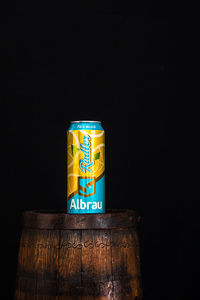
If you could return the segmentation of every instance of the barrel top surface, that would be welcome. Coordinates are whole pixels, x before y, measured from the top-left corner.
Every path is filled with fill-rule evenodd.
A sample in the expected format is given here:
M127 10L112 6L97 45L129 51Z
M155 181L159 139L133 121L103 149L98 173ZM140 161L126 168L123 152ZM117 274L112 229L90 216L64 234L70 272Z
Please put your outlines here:
M34 210L30 211L25 211L23 214L23 228L42 229L50 229L54 230L56 229L61 230L94 229L107 229L136 227L139 220L139 217L136 211L130 210L107 210L105 214L68 214L64 211L57 211L51 210L47 211L43 210L40 211Z

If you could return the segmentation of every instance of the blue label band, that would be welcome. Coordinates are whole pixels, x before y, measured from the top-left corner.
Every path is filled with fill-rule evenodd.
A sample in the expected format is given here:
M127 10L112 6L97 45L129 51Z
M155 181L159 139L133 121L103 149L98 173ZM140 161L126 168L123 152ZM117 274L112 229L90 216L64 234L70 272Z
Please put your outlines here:
M82 122L78 123L74 123L70 124L69 131L72 130L102 130L103 132L103 129L100 123L90 122Z
M79 177L78 180L78 191L69 197L68 204L68 213L74 214L91 213L105 213L105 175L99 177L101 178L90 177L86 178Z

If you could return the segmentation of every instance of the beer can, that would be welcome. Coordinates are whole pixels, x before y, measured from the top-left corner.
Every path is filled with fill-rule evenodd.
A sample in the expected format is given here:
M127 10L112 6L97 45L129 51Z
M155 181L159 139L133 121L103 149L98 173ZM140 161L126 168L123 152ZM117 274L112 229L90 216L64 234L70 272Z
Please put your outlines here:
M105 213L105 134L100 121L71 121L69 129L67 133L67 212L71 214L92 213Z

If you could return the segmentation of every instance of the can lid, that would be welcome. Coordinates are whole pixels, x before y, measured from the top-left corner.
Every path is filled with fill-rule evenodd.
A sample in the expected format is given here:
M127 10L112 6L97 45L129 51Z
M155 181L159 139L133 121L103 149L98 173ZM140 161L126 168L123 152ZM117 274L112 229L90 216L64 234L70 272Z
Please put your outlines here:
M85 120L80 120L78 121L70 121L70 123L101 123L101 121L97 121Z

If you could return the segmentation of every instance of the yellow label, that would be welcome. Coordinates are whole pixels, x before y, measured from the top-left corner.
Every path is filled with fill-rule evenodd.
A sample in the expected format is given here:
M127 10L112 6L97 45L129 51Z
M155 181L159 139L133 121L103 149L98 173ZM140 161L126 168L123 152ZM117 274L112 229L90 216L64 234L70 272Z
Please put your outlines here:
M100 130L70 130L67 134L67 181L68 179L67 188L67 199L78 191L78 179L82 177L90 178L94 178L94 180L98 180L104 174L105 168L105 135L104 131Z

